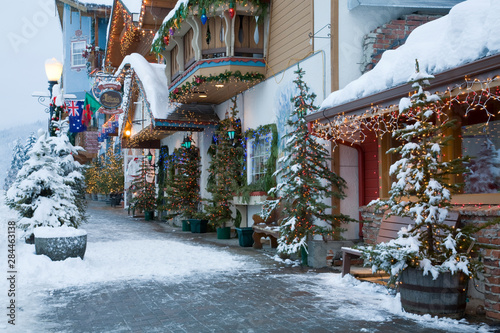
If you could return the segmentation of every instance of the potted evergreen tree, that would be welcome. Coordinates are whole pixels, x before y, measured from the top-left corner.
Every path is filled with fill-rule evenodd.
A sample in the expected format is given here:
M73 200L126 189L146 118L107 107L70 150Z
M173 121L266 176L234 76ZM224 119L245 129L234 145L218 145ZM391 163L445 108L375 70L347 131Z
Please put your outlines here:
M233 220L231 207L234 206L232 202L235 190L243 184L243 148L241 144L242 140L241 121L236 118L238 113L237 107L236 98L231 99L233 103L229 116L219 122L209 152L211 159L208 170L209 176L207 190L212 196L205 207L206 213L210 221L217 229L217 236L221 239L226 239L230 238L230 227L226 224ZM237 228L238 235L242 237L251 238L251 234L247 230L243 231Z
M481 263L472 258L478 247L473 237L474 233L499 221L493 221L480 226L468 225L460 229L450 227L444 223L451 205L451 195L459 190L462 184L450 184L448 178L453 175L461 175L468 170L463 166L468 157L457 158L446 162L442 160L442 149L451 138L445 136L445 130L455 125L455 121L449 119L441 107L439 97L428 93L424 90L433 76L419 70L417 61L416 71L409 79L416 91L410 98L403 98L399 105L401 116L406 118L405 124L393 133L393 137L402 142L400 146L391 149L387 152L399 154L400 158L390 167L390 174L396 176L396 181L392 184L389 200L377 200L369 204L383 209L390 208L390 214L410 218L415 221L415 225L400 230L398 239L372 246L360 246L366 265L371 266L373 271L383 270L391 275L391 282L399 282L403 309L409 312L453 317L458 318L464 316L467 288L469 277L474 276L481 267ZM417 300L424 296L425 302ZM458 292L449 293L450 289Z
M207 220L201 219L202 215L199 211L200 195L200 188L201 166L199 148L191 142L190 147L181 147L175 150L169 161L168 171L164 179L163 185L165 190L165 195L163 199L164 204L162 206L167 212L167 219L182 214L183 218L182 223L182 230L197 233L207 232Z
M28 153L28 158L24 163L13 184L6 194L6 204L19 213L20 219L17 223L17 227L22 230L21 238L26 239L28 243L35 243L36 254L45 254L53 260L63 260L69 257L83 257L86 249L86 231L75 229L86 220L85 212L86 208L84 178L82 173L83 167L72 158L82 148L73 146L66 135L58 131L59 136L50 137L45 132L39 131L39 138Z
M148 221L154 218L154 211L156 208L156 192L154 180L154 175L152 178L150 173L152 172L151 168L144 157L142 161L140 169L132 182L130 190L133 190L132 199L130 202L130 207L135 211L143 211L145 215L145 220Z
M337 198L341 199L345 197L344 191L347 186L345 181L339 176L329 169L329 154L326 148L309 132L306 120L304 118L307 112L314 112L317 108L314 104L315 94L309 92L309 88L303 80L304 71L298 67L295 83L299 93L292 98L294 109L289 118L287 124L292 130L282 138L285 142L284 157L281 161L283 167L277 170L277 175L281 178L281 182L269 193L278 194L282 197L262 206L273 209L280 203L283 207L280 229L280 236L278 240L278 252L285 254L301 253L303 264L307 266L308 242L316 233L323 236L330 235L340 240L340 232L344 230L342 224L353 220L348 216L341 214L333 214L327 211L333 207L323 202L323 198ZM314 220L326 221L327 226L319 226ZM270 211L263 211L262 216L268 216Z

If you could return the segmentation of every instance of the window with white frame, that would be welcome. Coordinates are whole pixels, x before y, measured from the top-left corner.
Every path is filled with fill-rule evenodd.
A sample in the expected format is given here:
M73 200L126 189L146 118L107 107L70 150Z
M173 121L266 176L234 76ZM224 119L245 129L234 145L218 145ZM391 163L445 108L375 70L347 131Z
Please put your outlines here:
M271 153L271 148L272 134L267 134L269 135L262 136L257 139L248 140L248 150L249 152L247 156L248 166L248 178L249 184L253 183L264 177L266 170L266 165Z
M71 44L71 67L82 67L86 65L86 60L83 56L83 53L86 49L86 44L87 44L85 40L80 40L82 41L72 41Z

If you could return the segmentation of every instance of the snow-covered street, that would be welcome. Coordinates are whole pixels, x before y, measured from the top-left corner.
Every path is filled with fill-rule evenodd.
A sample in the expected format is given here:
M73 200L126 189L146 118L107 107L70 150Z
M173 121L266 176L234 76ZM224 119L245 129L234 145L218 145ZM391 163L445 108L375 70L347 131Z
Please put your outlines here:
M240 248L235 239L216 242L214 234L190 234L163 224L130 217L122 209L106 207L102 202L89 202L89 223L81 227L88 231L88 243L85 259L70 259L60 262L53 262L47 257L34 255L34 246L18 242L16 255L18 259L16 294L17 313L15 326L8 324L4 316L0 329L7 332L285 332L456 332L488 332L494 329L485 325L473 325L466 322L405 314L401 312L398 298L390 295L384 287L356 280L348 276L342 280L339 274L308 271L276 261L269 249ZM2 228L7 231L7 222L13 215L1 204ZM5 310L7 285L2 283L2 303ZM7 252L6 236L1 238L1 251ZM1 266L7 271L5 261Z

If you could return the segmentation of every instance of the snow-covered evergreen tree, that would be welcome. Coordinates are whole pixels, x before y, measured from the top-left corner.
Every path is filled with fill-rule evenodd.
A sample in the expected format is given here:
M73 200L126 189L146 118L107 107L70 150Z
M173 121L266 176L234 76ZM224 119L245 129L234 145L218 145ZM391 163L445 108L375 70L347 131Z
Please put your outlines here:
M6 176L4 183L4 190L8 190L11 186L15 179L19 171L22 167L25 160L25 151L20 139L18 139L14 142L14 146L12 151L12 155L11 164Z
M293 130L283 137L285 144L284 152L286 156L280 161L285 166L278 170L276 174L281 175L281 182L276 188L281 196L284 208L283 213L284 217L280 226L280 236L278 240L278 251L284 253L295 253L303 247L307 248L307 237L314 234L329 234L340 238L341 223L352 221L349 217L341 214L334 214L329 210L333 207L323 202L324 198L345 198L346 181L329 169L330 156L328 150L308 131L307 122L304 118L307 112L314 111L318 108L314 105L315 94L309 92L309 88L303 80L304 71L299 68L296 72L297 78L294 82L297 86L299 93L292 98L294 109L289 118L288 125ZM317 220L328 222L329 227L321 227L313 222Z
M23 163L29 158L28 154L32 147L36 142L37 141L37 137L34 132L31 132L27 139L26 140L24 147L24 158Z
M471 160L469 166L471 173L466 176L465 193L497 193L500 189L500 154L493 143L487 138L483 145L483 149L478 152L477 157Z
M373 248L365 248L365 260L369 260L375 270L382 269L396 276L403 269L410 265L421 267L426 275L430 271L435 278L440 271L446 270L453 271L460 270L469 275L470 262L465 252L471 243L471 238L465 228L460 232L444 224L451 201L451 195L460 189L461 184L450 184L448 177L452 175L460 175L468 170L462 164L468 159L463 157L444 162L441 155L443 148L451 138L444 133L446 129L454 126L455 121L448 121L439 106L440 96L430 94L424 90L433 76L419 70L417 61L416 71L409 79L416 91L410 98L403 98L399 106L401 115L407 118L404 127L393 132L393 136L403 144L387 152L400 154L400 159L390 166L390 174L396 176L396 180L391 187L389 199L384 201L378 200L369 204L379 206L388 205L392 215L408 217L415 221L415 225L408 230L402 231L399 238L388 243L380 244Z
M58 137L50 137L42 132L39 138L30 151L29 156L6 195L6 204L18 212L20 216L18 227L24 231L21 238L29 238L36 227L45 226L56 227L64 225L73 227L77 227L86 220L85 213L84 180L82 173L82 167L72 156L77 154L79 149L71 145L66 135Z

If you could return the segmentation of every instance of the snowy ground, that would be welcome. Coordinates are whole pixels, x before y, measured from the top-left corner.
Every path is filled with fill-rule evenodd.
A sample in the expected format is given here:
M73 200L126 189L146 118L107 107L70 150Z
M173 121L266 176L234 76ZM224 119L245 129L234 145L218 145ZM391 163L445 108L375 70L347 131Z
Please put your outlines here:
M0 329L9 332L33 332L60 331L59 322L48 322L42 318L52 318L51 314L71 303L73 297L81 297L102 286L136 286L150 285L149 280L165 284L172 284L198 280L229 281L255 278L258 284L271 267L251 256L229 251L230 249L168 239L160 232L143 229L145 225L129 219L118 225L109 222L109 218L93 216L89 224L83 227L89 232L89 241L85 259L69 259L62 262L52 262L47 257L34 255L34 246L17 242L16 326L9 325L3 314ZM290 285L290 290L312 296L306 300L320 311L330 314L336 322L356 322L360 332L381 332L374 328L400 321L415 328L415 332L436 331L473 332L488 332L493 330L485 325L471 325L466 322L406 314L401 311L398 297L391 296L384 287L365 282L360 282L349 276L342 279L339 274L327 273L289 274L273 266L273 274L265 276L265 281ZM7 221L15 215L0 203L0 228L7 231ZM6 279L2 279L0 294L3 309L8 304ZM2 236L0 240L0 251L7 253L6 237ZM61 290L69 296L55 296L52 304L51 295L61 295ZM2 260L2 269L7 272L6 260ZM7 234L2 230L1 235Z

